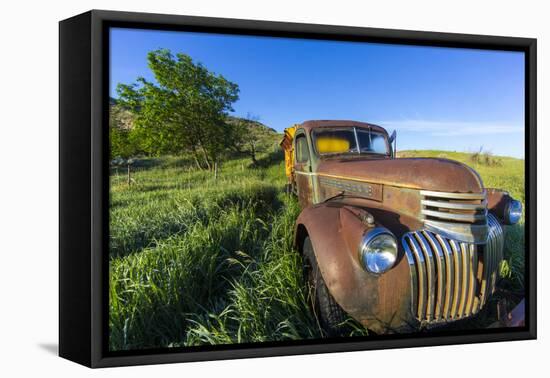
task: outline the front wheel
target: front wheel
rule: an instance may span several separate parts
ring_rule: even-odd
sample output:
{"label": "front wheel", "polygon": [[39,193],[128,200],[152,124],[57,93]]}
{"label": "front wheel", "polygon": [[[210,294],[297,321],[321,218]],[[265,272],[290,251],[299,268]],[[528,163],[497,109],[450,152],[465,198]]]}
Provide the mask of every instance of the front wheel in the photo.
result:
{"label": "front wheel", "polygon": [[320,273],[311,241],[309,237],[306,237],[303,245],[304,271],[308,286],[308,298],[315,316],[319,324],[328,337],[333,337],[342,336],[343,330],[343,324],[346,320],[346,316],[343,310],[334,299],[330,293]]}

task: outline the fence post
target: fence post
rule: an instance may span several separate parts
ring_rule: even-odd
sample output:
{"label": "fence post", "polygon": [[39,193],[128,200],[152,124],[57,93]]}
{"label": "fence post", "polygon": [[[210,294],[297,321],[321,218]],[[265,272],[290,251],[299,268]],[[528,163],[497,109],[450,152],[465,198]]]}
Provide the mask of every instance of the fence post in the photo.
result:
{"label": "fence post", "polygon": [[218,165],[217,160],[214,164],[214,179],[217,180],[218,169]]}

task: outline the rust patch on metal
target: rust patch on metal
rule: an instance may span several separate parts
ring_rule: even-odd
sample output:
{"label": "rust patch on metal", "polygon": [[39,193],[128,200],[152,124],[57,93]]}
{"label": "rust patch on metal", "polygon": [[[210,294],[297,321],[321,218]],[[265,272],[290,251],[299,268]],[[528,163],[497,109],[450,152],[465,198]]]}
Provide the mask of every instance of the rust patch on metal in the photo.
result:
{"label": "rust patch on metal", "polygon": [[388,208],[397,209],[402,213],[416,218],[419,214],[421,208],[420,203],[420,195],[418,190],[414,190],[389,186],[385,186],[384,189],[383,198],[384,206]]}

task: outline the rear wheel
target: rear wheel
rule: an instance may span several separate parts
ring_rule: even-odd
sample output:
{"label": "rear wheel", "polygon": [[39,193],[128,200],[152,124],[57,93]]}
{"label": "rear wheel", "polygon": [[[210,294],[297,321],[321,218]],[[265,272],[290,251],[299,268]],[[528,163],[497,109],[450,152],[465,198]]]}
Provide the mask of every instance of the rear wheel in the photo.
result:
{"label": "rear wheel", "polygon": [[304,272],[308,287],[308,298],[315,316],[319,324],[328,337],[333,337],[342,336],[344,329],[343,323],[346,319],[346,315],[342,308],[339,306],[330,293],[320,273],[310,238],[306,237],[303,245],[304,267]]}
{"label": "rear wheel", "polygon": [[292,184],[286,184],[285,187],[285,194],[289,195],[289,197],[292,193]]}

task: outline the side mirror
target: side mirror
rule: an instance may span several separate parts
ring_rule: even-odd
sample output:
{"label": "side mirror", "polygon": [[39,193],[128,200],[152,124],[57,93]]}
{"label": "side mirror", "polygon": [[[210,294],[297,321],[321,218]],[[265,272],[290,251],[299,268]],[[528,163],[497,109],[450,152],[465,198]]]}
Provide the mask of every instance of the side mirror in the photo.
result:
{"label": "side mirror", "polygon": [[392,144],[396,138],[396,130],[394,130],[390,136],[389,139],[389,143]]}
{"label": "side mirror", "polygon": [[395,158],[396,158],[396,130],[394,130],[390,136],[388,142],[389,140],[390,147],[393,142],[392,157]]}

